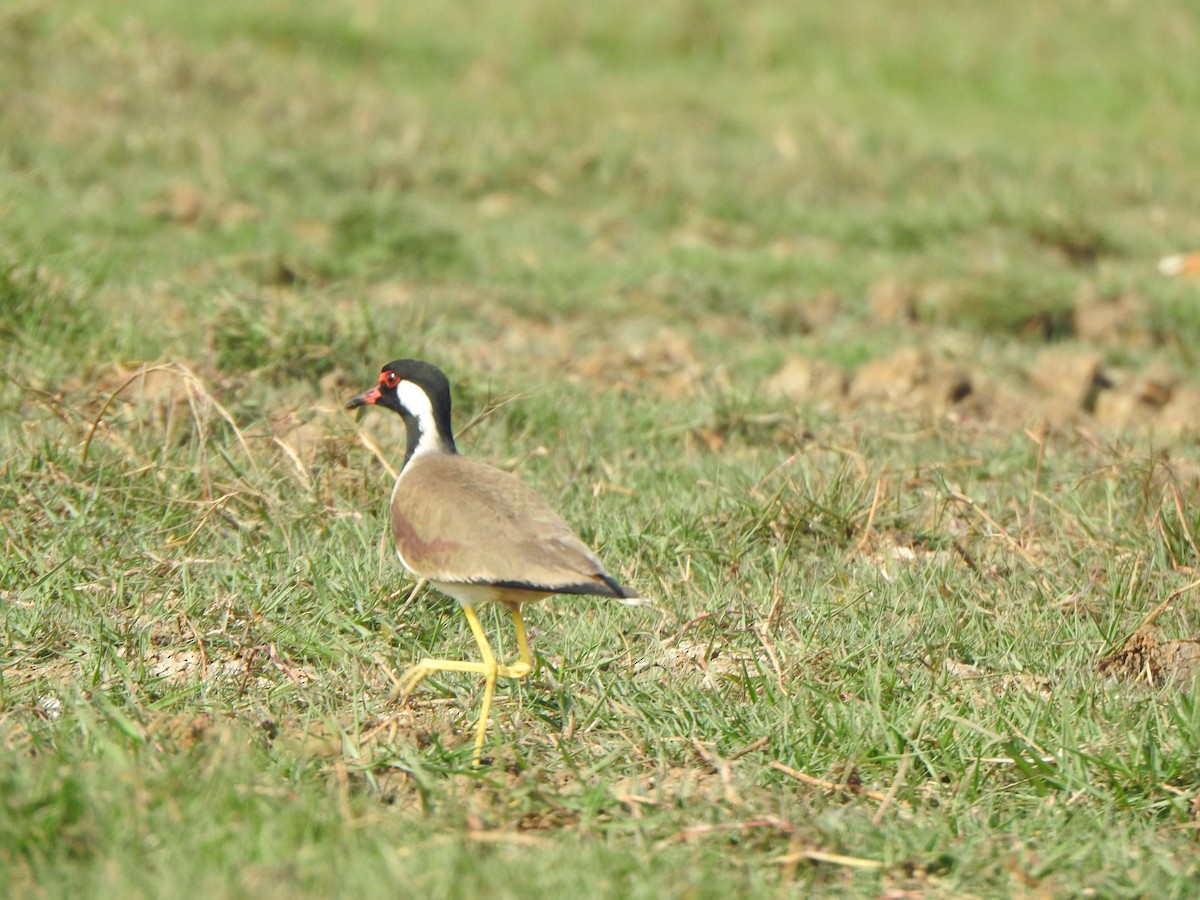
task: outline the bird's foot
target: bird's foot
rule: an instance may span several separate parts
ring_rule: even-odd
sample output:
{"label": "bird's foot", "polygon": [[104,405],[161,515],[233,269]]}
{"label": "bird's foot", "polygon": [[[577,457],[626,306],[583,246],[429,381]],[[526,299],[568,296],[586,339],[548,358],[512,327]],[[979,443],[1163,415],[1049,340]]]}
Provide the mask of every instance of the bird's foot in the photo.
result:
{"label": "bird's foot", "polygon": [[406,669],[389,695],[389,701],[404,703],[426,677],[439,670],[439,667],[431,665],[436,660],[424,659]]}

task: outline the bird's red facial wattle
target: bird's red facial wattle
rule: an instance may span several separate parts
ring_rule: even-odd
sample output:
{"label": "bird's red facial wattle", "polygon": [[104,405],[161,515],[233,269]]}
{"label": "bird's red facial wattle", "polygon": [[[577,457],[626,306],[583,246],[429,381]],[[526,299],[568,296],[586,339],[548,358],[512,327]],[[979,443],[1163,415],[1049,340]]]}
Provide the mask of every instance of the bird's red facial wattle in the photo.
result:
{"label": "bird's red facial wattle", "polygon": [[363,393],[352,398],[346,405],[346,409],[354,409],[364,405],[374,405],[381,402],[384,390],[395,390],[402,380],[397,373],[389,369],[385,369],[381,372],[377,385]]}

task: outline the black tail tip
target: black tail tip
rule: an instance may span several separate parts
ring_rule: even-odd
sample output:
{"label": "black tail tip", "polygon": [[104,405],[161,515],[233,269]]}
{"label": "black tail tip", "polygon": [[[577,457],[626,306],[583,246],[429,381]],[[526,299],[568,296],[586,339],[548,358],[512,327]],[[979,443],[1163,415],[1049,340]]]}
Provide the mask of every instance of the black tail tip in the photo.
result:
{"label": "black tail tip", "polygon": [[618,599],[640,599],[639,595],[625,587],[610,576],[602,573],[601,577],[605,583],[611,590],[611,596]]}

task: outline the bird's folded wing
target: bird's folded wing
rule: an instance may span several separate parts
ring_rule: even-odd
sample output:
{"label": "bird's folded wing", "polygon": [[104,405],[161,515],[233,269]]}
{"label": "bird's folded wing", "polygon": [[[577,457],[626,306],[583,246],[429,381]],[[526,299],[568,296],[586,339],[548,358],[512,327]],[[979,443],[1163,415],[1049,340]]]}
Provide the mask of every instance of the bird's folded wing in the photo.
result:
{"label": "bird's folded wing", "polygon": [[598,560],[555,511],[530,488],[514,476],[468,457],[442,455],[413,459],[396,484],[391,509],[393,533],[400,558],[411,571],[433,581],[481,583],[548,592],[587,593],[624,597],[624,589],[606,574]]}

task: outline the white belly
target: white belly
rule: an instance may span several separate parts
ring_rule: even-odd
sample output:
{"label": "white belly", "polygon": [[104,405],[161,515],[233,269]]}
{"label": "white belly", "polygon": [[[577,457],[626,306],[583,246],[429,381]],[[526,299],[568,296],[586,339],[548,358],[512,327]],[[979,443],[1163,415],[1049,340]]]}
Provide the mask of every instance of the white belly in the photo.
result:
{"label": "white belly", "polygon": [[551,595],[547,593],[517,590],[485,584],[476,584],[457,582],[432,581],[428,582],[439,591],[456,600],[463,606],[471,607],[485,603],[504,603],[508,605],[519,605],[523,603],[542,599]]}

